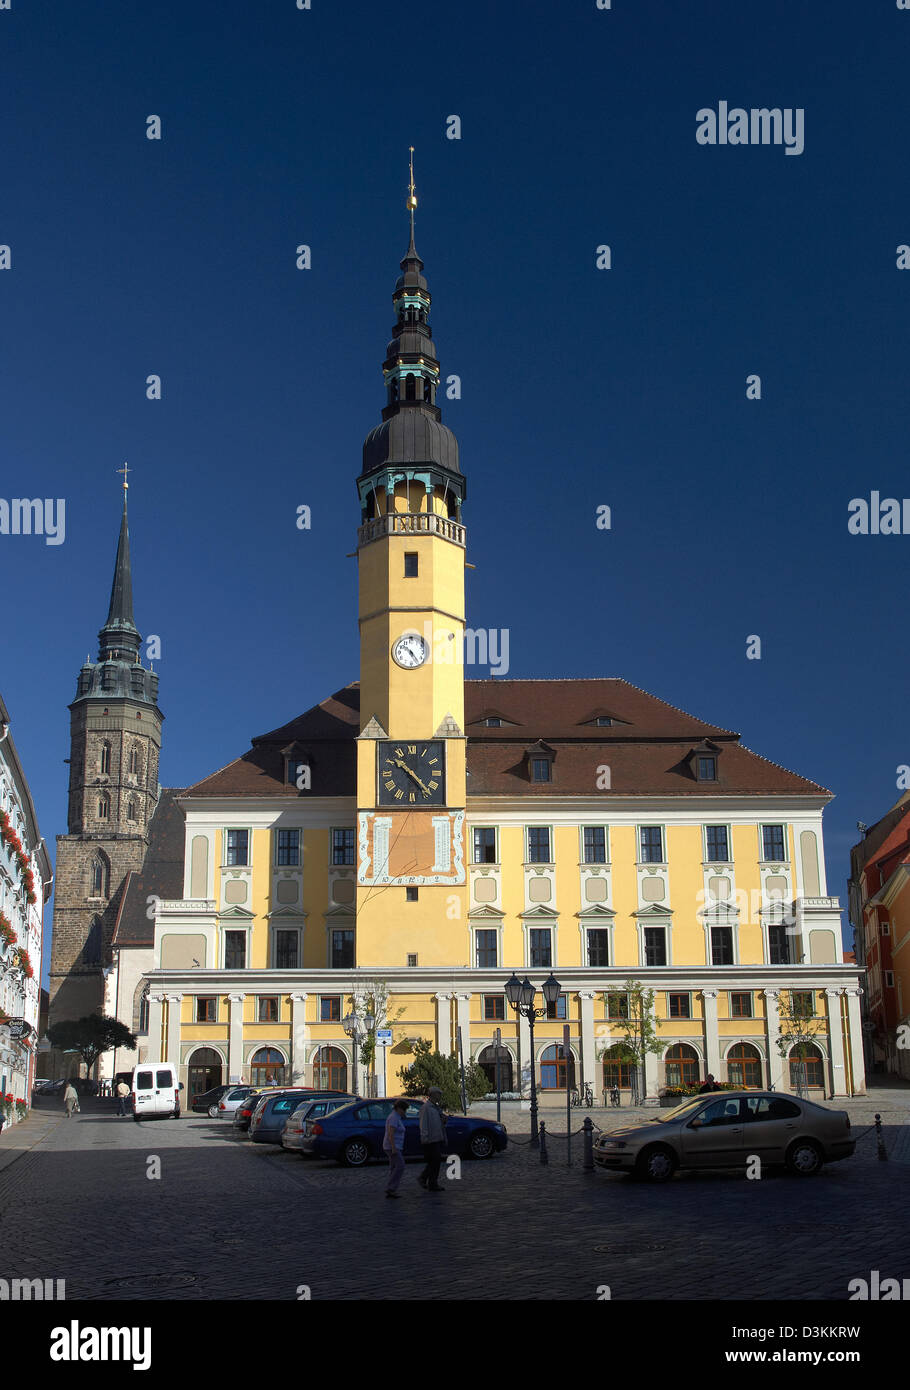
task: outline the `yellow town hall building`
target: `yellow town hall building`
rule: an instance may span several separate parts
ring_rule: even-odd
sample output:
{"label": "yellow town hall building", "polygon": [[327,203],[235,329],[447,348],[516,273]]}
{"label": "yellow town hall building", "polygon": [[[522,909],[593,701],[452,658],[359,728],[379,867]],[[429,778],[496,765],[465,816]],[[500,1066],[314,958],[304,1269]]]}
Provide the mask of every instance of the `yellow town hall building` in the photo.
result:
{"label": "yellow town hall building", "polygon": [[[414,240],[412,196],[410,241],[393,297],[397,320],[383,366],[387,403],[363,447],[358,538],[360,677],[287,724],[254,738],[248,752],[192,787],[158,795],[145,866],[127,877],[113,928],[104,1006],[139,1033],[139,1060],[173,1060],[192,1094],[230,1079],[363,1087],[358,1045],[345,1029],[377,988],[389,997],[377,1024],[391,1030],[391,1045],[377,1048],[378,1091],[394,1093],[418,1037],[451,1052],[459,1029],[464,1052],[492,1073],[492,1044],[498,1028],[505,1048],[504,1088],[527,1091],[531,1065],[544,1095],[574,1081],[629,1086],[629,1069],[609,1053],[623,1037],[616,990],[631,978],[653,991],[659,1049],[644,1064],[646,1094],[705,1078],[790,1090],[795,1066],[778,1048],[783,1015],[811,1018],[813,1038],[801,1063],[811,1095],[843,1096],[864,1090],[858,969],[842,960],[838,899],[827,897],[821,820],[830,792],[743,747],[738,735],[685,713],[621,679],[465,679],[465,483],[454,435],[440,420],[438,361],[428,322],[431,300]],[[513,971],[539,985],[553,971],[561,996],[531,1037],[505,1001],[504,984]],[[131,1066],[137,1054],[120,1052],[110,1070]],[[562,1054],[563,1026],[569,1027],[571,1056]]]}

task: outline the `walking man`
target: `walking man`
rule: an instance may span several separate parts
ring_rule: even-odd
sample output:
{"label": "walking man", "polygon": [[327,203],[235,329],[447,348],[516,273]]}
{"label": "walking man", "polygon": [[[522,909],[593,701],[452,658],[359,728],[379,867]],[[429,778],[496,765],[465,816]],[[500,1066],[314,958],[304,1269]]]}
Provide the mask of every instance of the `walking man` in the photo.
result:
{"label": "walking man", "polygon": [[67,1118],[71,1118],[74,1110],[78,1108],[78,1095],[71,1081],[69,1081],[64,1092],[64,1107],[66,1112]]}
{"label": "walking man", "polygon": [[403,1151],[406,1129],[403,1118],[407,1110],[408,1102],[403,1099],[395,1100],[392,1111],[387,1118],[383,1143],[383,1150],[387,1153],[389,1161],[389,1175],[385,1194],[387,1198],[398,1198],[400,1195],[397,1190],[404,1172],[404,1165]]}
{"label": "walking man", "polygon": [[422,1108],[419,1123],[421,1144],[426,1165],[417,1180],[427,1191],[440,1192],[446,1190],[438,1183],[439,1172],[446,1141],[445,1124],[445,1115],[441,1106],[442,1092],[437,1086],[428,1089],[428,1098]]}
{"label": "walking man", "polygon": [[128,1116],[129,1112],[127,1104],[127,1100],[130,1094],[130,1088],[126,1085],[125,1081],[121,1078],[116,1087],[116,1093],[118,1101],[117,1117]]}

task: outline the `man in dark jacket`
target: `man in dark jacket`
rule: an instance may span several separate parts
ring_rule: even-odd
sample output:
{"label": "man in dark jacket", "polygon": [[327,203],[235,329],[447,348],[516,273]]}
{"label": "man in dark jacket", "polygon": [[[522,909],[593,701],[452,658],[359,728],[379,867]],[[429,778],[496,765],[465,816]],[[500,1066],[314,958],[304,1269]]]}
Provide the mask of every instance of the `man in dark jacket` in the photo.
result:
{"label": "man in dark jacket", "polygon": [[445,1115],[441,1107],[442,1091],[437,1086],[428,1089],[428,1098],[421,1111],[419,1122],[421,1144],[426,1163],[424,1170],[418,1176],[418,1181],[427,1191],[440,1192],[446,1190],[438,1183],[439,1172],[446,1141],[445,1126]]}
{"label": "man in dark jacket", "polygon": [[714,1075],[709,1073],[705,1081],[699,1088],[699,1093],[706,1093],[720,1091],[721,1087],[715,1080]]}

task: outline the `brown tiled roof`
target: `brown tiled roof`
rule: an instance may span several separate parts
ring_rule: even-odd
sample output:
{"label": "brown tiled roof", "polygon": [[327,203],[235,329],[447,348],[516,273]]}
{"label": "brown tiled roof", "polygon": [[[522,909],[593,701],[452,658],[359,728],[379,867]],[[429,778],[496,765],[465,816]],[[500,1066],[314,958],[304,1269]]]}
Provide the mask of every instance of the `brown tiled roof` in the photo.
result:
{"label": "brown tiled roof", "polygon": [[[582,795],[597,792],[598,769],[610,767],[610,789],[602,795],[786,794],[831,796],[823,787],[764,758],[741,745],[737,733],[700,720],[621,679],[467,680],[465,686],[469,781],[467,796],[502,795]],[[356,796],[355,739],[361,726],[358,683],[352,683],[280,728],[254,738],[251,751],[187,790],[187,797],[260,796],[298,798],[297,788],[285,782],[285,759],[289,746],[311,766],[312,796]],[[531,783],[528,776],[527,750],[542,741],[554,750],[552,782]],[[691,754],[706,741],[716,746],[717,781],[696,782]],[[486,728],[480,721],[492,713],[510,722],[500,728]],[[596,717],[606,714],[620,722],[606,728],[596,725]]]}
{"label": "brown tiled roof", "polygon": [[163,788],[160,792],[158,803],[149,826],[149,843],[142,870],[128,873],[114,930],[112,946],[121,947],[154,945],[154,921],[149,916],[149,897],[181,898],[183,893],[184,869],[185,821],[176,799],[183,794],[180,788]]}

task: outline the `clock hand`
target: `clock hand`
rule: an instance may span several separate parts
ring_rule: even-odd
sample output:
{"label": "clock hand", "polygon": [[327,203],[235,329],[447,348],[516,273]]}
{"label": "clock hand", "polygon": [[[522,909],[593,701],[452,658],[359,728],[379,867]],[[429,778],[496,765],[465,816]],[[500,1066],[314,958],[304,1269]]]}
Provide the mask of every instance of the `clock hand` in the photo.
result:
{"label": "clock hand", "polygon": [[394,759],[394,764],[404,770],[415,782],[426,795],[430,795],[429,790],[421,780],[402,759]]}

